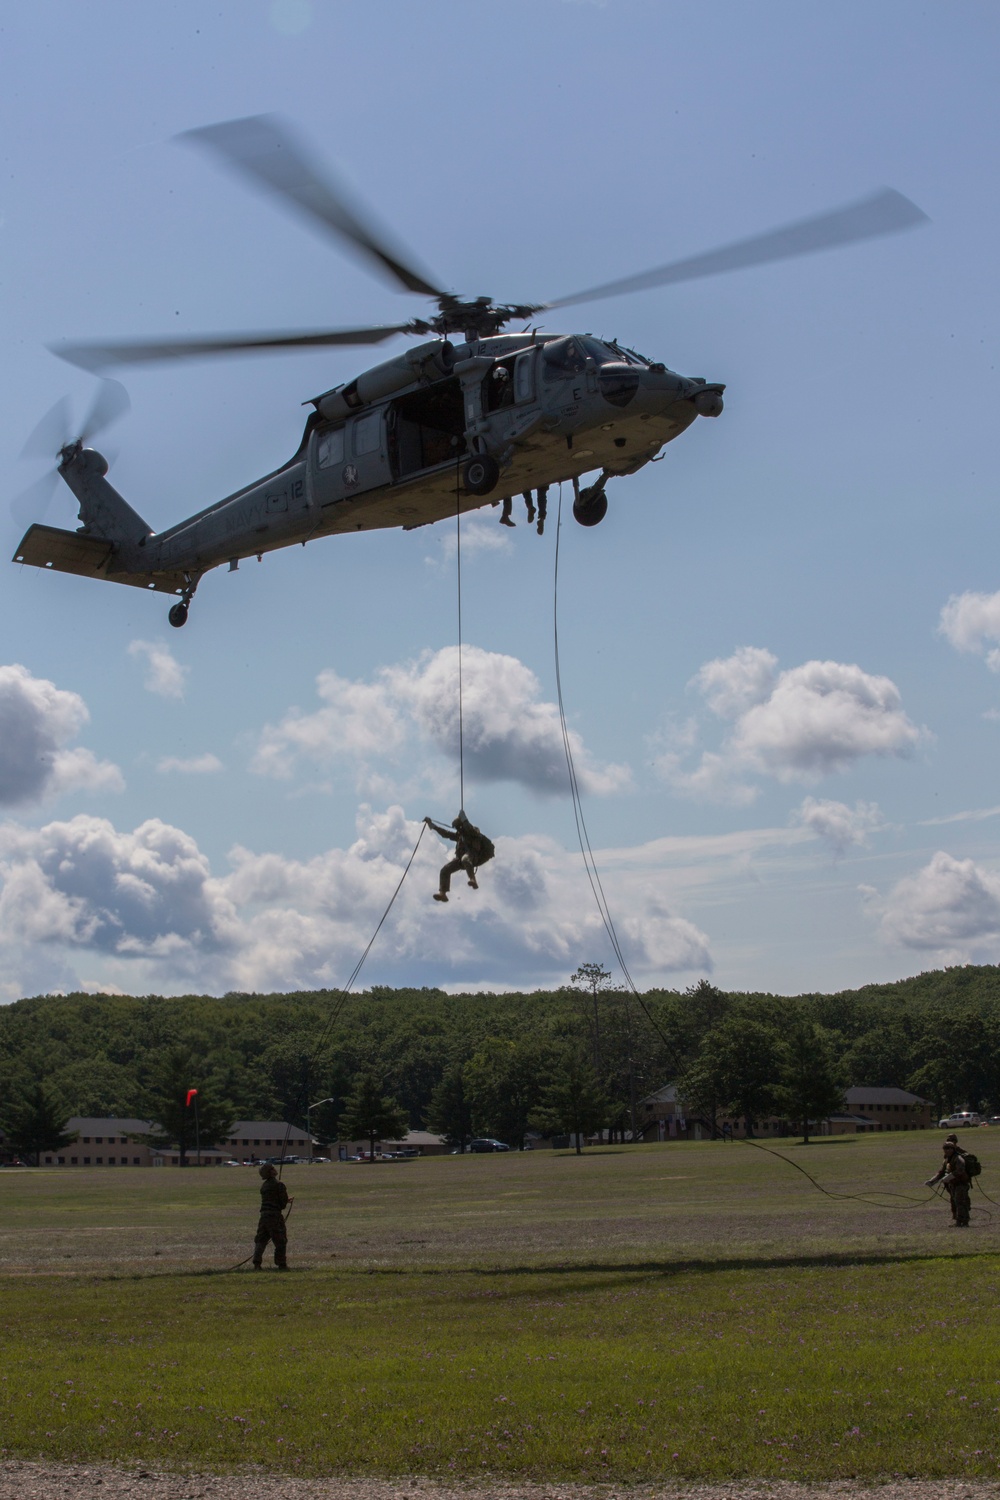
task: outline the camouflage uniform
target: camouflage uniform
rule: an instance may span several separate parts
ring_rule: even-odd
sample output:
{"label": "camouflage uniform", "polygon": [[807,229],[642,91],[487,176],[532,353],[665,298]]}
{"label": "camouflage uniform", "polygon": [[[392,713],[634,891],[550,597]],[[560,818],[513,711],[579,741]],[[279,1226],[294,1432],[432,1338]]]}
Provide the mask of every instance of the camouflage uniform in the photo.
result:
{"label": "camouflage uniform", "polygon": [[261,1210],[254,1242],[253,1261],[254,1268],[260,1268],[268,1241],[273,1242],[275,1266],[279,1269],[287,1269],[286,1258],[287,1236],[284,1214],[289,1198],[285,1184],[278,1180],[274,1166],[266,1165],[259,1170],[263,1180],[261,1188]]}
{"label": "camouflage uniform", "polygon": [[452,876],[462,870],[467,874],[469,886],[478,889],[475,870],[494,856],[493,844],[461,812],[454,821],[452,829],[446,828],[425,817],[425,823],[441,836],[456,843],[455,858],[442,867],[439,878],[439,890],[435,895],[436,900],[447,901]]}
{"label": "camouflage uniform", "polygon": [[928,1180],[927,1185],[931,1186],[941,1180],[949,1194],[954,1227],[968,1227],[970,1220],[970,1178],[966,1168],[965,1160],[954,1143],[946,1141],[944,1148],[945,1159],[935,1176]]}

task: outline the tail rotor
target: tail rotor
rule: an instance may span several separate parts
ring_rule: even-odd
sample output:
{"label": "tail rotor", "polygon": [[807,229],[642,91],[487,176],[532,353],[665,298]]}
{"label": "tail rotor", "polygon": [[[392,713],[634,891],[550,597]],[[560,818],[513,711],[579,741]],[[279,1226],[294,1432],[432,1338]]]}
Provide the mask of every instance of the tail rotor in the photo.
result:
{"label": "tail rotor", "polygon": [[45,414],[29,435],[19,455],[22,460],[55,460],[55,466],[12,500],[10,507],[11,515],[19,526],[25,527],[44,519],[55,491],[60,462],[75,447],[85,447],[97,436],[116,422],[130,410],[130,401],[124,386],[112,379],[102,379],[80,428],[74,436],[70,397],[64,396]]}

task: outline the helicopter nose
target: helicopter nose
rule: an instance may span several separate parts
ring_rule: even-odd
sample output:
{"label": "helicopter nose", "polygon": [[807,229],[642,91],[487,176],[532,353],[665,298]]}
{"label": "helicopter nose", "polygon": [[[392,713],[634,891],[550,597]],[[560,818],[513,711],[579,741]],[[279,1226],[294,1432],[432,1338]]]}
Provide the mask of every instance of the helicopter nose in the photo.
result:
{"label": "helicopter nose", "polygon": [[721,414],[724,407],[722,392],[724,387],[716,385],[706,386],[694,395],[693,402],[698,414],[707,417],[716,417]]}

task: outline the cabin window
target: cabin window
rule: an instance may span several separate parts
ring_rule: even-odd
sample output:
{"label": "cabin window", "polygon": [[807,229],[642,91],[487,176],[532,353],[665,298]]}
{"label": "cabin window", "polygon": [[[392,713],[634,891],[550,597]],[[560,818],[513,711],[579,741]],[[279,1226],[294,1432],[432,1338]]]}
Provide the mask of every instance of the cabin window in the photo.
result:
{"label": "cabin window", "polygon": [[381,418],[379,413],[370,413],[355,420],[354,428],[354,452],[356,456],[372,453],[378,451],[380,444],[380,426]]}
{"label": "cabin window", "polygon": [[534,357],[532,352],[528,352],[517,357],[514,369],[514,397],[516,403],[522,403],[529,402],[533,399],[534,391],[533,371]]}
{"label": "cabin window", "polygon": [[343,463],[345,454],[344,428],[342,426],[328,431],[319,438],[317,446],[317,460],[319,468],[326,468]]}
{"label": "cabin window", "polygon": [[484,412],[492,412],[514,404],[514,391],[512,373],[513,360],[498,362],[489,373],[483,383],[482,391]]}

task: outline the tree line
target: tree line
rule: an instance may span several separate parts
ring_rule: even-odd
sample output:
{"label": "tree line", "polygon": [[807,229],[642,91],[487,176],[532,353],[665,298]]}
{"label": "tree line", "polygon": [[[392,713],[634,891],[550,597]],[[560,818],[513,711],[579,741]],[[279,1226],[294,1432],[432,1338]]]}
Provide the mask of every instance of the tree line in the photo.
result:
{"label": "tree line", "polygon": [[794,996],[722,991],[705,981],[683,991],[653,990],[637,997],[620,988],[599,964],[584,963],[564,988],[532,993],[450,995],[438,990],[375,987],[350,999],[333,1022],[335,993],[161,997],[70,995],[27,998],[0,1009],[0,1123],[15,1146],[41,1117],[62,1127],[69,1115],[148,1118],[186,1150],[193,1144],[193,1117],[183,1106],[187,1090],[197,1087],[202,1144],[223,1139],[233,1119],[281,1119],[310,1127],[321,1140],[368,1137],[362,1118],[378,1100],[401,1128],[431,1128],[459,1144],[473,1135],[492,1135],[520,1147],[529,1129],[634,1138],[639,1100],[669,1082],[677,1083],[690,1111],[712,1121],[739,1117],[750,1123],[774,1112],[803,1123],[832,1112],[847,1085],[904,1086],[928,1098],[940,1114],[958,1106],[1000,1112],[1000,968],[968,965],[848,992]]}

